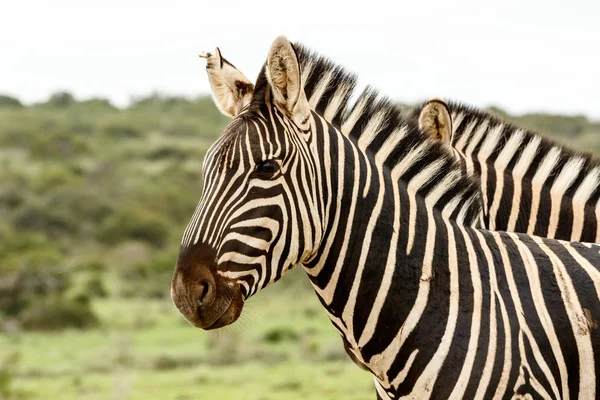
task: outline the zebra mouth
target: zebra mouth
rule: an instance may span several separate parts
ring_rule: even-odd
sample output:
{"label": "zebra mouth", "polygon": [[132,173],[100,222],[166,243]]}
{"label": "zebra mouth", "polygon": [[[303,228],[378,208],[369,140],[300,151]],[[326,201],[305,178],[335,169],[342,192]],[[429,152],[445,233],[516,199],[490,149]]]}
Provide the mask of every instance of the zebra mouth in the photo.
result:
{"label": "zebra mouth", "polygon": [[238,319],[241,314],[243,307],[243,296],[235,296],[219,318],[214,322],[210,325],[202,328],[202,329],[207,330],[212,330],[220,328],[234,323]]}

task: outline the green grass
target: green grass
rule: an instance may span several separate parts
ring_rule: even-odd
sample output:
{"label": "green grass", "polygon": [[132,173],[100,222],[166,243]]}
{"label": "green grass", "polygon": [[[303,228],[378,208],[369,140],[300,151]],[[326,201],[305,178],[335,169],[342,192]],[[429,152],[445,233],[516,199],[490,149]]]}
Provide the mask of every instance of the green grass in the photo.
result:
{"label": "green grass", "polygon": [[250,363],[237,366],[213,367],[192,367],[166,371],[120,368],[108,373],[89,373],[76,375],[55,377],[45,376],[17,380],[17,388],[29,399],[83,399],[87,400],[112,398],[117,399],[145,400],[150,399],[254,399],[258,400],[285,399],[295,400],[318,399],[346,399],[353,400],[368,399],[373,397],[371,381],[366,374],[348,363],[332,362],[315,364],[307,363],[284,362],[273,365],[255,364]]}
{"label": "green grass", "polygon": [[95,301],[94,306],[103,324],[97,329],[82,331],[71,330],[59,333],[23,333],[0,336],[0,356],[16,351],[19,356],[12,387],[20,399],[129,399],[262,399],[373,399],[372,377],[352,364],[345,354],[338,334],[329,322],[315,296],[304,288],[284,285],[270,288],[249,301],[238,323],[221,331],[207,332],[194,328],[184,321],[169,299],[159,300],[132,300],[112,299]]}

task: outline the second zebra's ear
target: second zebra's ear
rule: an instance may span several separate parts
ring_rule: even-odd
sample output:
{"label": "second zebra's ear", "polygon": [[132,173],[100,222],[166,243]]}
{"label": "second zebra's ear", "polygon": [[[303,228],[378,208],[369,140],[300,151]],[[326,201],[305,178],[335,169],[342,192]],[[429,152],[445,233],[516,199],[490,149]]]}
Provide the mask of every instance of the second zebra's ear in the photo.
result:
{"label": "second zebra's ear", "polygon": [[217,47],[214,54],[201,52],[200,57],[206,59],[207,63],[206,68],[212,90],[213,97],[216,104],[221,111],[228,116],[235,117],[241,112],[244,107],[250,103],[254,90],[254,86],[241,72],[225,59],[222,56],[220,51]]}
{"label": "second zebra's ear", "polygon": [[285,36],[279,36],[273,43],[269,52],[267,63],[267,77],[271,87],[275,104],[289,117],[293,120],[300,129],[307,130],[309,125],[310,109],[301,80],[301,74],[299,60],[291,42]]}
{"label": "second zebra's ear", "polygon": [[439,141],[446,145],[451,146],[453,132],[452,125],[452,118],[447,103],[443,100],[439,98],[434,98],[429,100],[428,100],[422,108],[418,120],[419,128],[431,138]]}

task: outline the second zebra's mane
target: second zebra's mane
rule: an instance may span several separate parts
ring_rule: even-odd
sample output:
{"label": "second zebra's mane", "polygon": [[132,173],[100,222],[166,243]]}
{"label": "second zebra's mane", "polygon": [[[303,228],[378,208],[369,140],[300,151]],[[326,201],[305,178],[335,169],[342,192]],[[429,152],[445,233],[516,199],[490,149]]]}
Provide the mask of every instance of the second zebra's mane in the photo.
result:
{"label": "second zebra's mane", "polygon": [[[503,145],[519,132],[523,135],[523,146],[534,139],[539,140],[539,154],[547,154],[554,148],[560,151],[559,160],[559,165],[564,164],[570,160],[577,159],[587,160],[581,171],[590,170],[600,167],[600,159],[595,155],[589,152],[577,151],[564,145],[548,136],[527,128],[519,127],[512,123],[501,119],[484,110],[458,102],[449,101],[448,106],[452,115],[454,136],[453,141],[454,145],[461,145],[461,150],[467,147],[475,137],[474,133],[485,125],[483,133],[479,139],[478,148],[482,145],[487,133],[502,126],[502,130],[498,130],[498,144],[491,154],[491,158],[495,159]],[[417,116],[420,109],[415,112]],[[514,155],[519,156],[519,151]]]}
{"label": "second zebra's mane", "polygon": [[[548,169],[548,178],[547,183],[560,185],[566,191],[566,195],[574,195],[573,190],[579,183],[583,183],[580,187],[585,193],[588,199],[597,200],[600,195],[600,159],[589,153],[576,151],[546,136],[531,130],[518,127],[506,121],[501,120],[488,112],[456,102],[449,102],[448,106],[452,115],[453,125],[453,145],[459,152],[476,154],[482,151],[486,152],[488,163],[496,161],[500,153],[508,142],[512,141],[515,146],[512,162],[528,156],[531,166],[541,165],[539,168],[527,168],[523,176],[533,178],[534,174],[545,165]],[[531,144],[536,148],[534,153],[526,153],[526,148]]]}
{"label": "second zebra's mane", "polygon": [[[451,201],[457,202],[455,217],[460,212],[462,221],[470,226],[479,218],[481,210],[481,200],[478,179],[463,172],[459,164],[439,142],[431,139],[419,130],[404,116],[400,107],[387,97],[380,94],[369,86],[352,103],[350,100],[356,89],[357,76],[325,57],[309,50],[301,44],[295,43],[294,48],[298,56],[305,94],[312,110],[324,118],[357,144],[358,148],[370,155],[381,165],[391,170],[399,166],[403,182],[408,182],[427,167],[431,173],[418,189],[425,195],[436,190],[443,194],[435,203],[435,208],[440,210]],[[264,66],[256,82],[254,97],[250,108],[260,107],[267,86],[266,69]]]}

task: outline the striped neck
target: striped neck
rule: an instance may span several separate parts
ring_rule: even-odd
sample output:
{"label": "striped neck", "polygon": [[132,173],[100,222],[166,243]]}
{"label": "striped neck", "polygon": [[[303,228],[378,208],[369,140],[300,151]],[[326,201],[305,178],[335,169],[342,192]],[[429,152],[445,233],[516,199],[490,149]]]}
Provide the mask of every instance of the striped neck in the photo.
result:
{"label": "striped neck", "polygon": [[[312,122],[315,139],[313,151],[326,155],[321,161],[318,174],[324,201],[323,237],[318,253],[304,267],[312,282],[316,292],[329,314],[330,319],[352,348],[356,348],[364,330],[375,329],[367,314],[361,318],[351,315],[363,293],[370,299],[376,296],[360,284],[356,277],[361,275],[367,283],[371,277],[389,283],[394,275],[395,284],[403,286],[399,293],[414,294],[421,279],[432,279],[436,269],[426,261],[431,260],[437,225],[474,223],[478,211],[477,188],[462,173],[449,159],[427,157],[428,144],[422,141],[419,132],[402,125],[388,136],[388,143],[375,152],[362,150],[354,136],[346,136],[323,117],[314,112]],[[402,153],[388,165],[388,158],[396,150]],[[378,249],[382,243],[393,246]]]}

